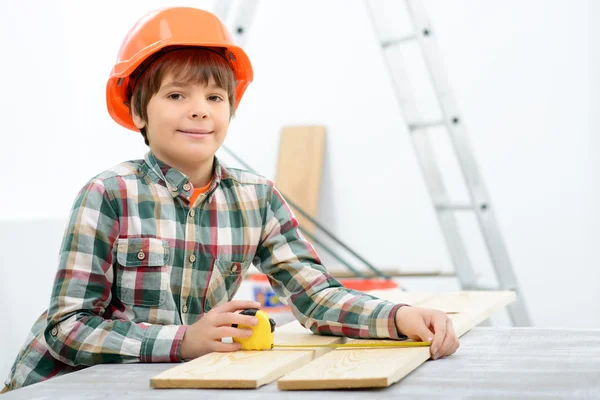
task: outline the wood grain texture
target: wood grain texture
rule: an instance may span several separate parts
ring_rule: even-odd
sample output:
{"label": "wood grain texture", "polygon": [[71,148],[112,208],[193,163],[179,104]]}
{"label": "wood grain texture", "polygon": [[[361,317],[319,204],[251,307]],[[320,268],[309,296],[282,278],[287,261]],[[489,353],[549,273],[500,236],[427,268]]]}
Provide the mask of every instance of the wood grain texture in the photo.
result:
{"label": "wood grain texture", "polygon": [[[302,349],[276,349],[269,351],[245,351],[230,353],[213,353],[174,367],[151,379],[151,386],[155,388],[257,388],[288,374],[285,378],[280,379],[279,387],[283,390],[337,388],[384,387],[396,382],[429,358],[429,348],[368,349],[336,350],[330,348]],[[398,290],[382,290],[370,292],[378,297],[395,302],[445,310],[459,310],[451,316],[457,333],[461,335],[514,299],[514,292],[460,292],[436,295],[431,293],[405,292]],[[314,335],[296,321],[275,329],[275,344],[319,344],[367,342],[378,342],[374,341],[348,340],[344,338]],[[305,377],[301,371],[309,372]],[[314,375],[319,375],[315,383]]]}
{"label": "wood grain texture", "polygon": [[[256,388],[273,381],[286,374],[333,350],[329,348],[317,348],[313,349],[275,349],[271,351],[247,351],[231,353],[213,353],[185,363],[170,369],[151,379],[151,386],[155,388]],[[295,321],[276,328],[275,333],[275,344],[322,344],[345,343],[347,338],[320,336],[314,334]],[[411,304],[417,304],[431,298],[433,293],[405,292],[398,289],[373,291],[369,292],[376,296],[390,301]]]}
{"label": "wood grain texture", "polygon": [[380,289],[378,290],[365,291],[365,293],[369,294],[382,299],[396,303],[408,304],[410,305],[417,306],[425,301],[430,299],[434,297],[436,293],[422,292],[417,292],[403,291],[399,289]]}
{"label": "wood grain texture", "polygon": [[[317,349],[275,349],[268,351],[242,351],[226,353],[212,353],[169,369],[151,379],[151,387],[164,389],[171,388],[257,388],[270,382],[328,352],[333,348],[319,348]],[[281,332],[276,331],[275,344],[293,344],[297,343],[320,344],[342,343],[344,338],[315,335],[297,323],[292,324]]]}
{"label": "wood grain texture", "polygon": [[[430,358],[429,348],[401,348],[397,349],[363,349],[357,350],[337,349],[286,375],[278,381],[278,389],[283,390],[301,390],[336,389],[387,387],[403,378]],[[516,295],[512,292],[458,292],[433,297],[420,303],[419,306],[426,307],[434,306],[438,308],[449,310],[461,310],[451,316],[456,332],[460,336],[490,316],[499,309],[514,301]],[[349,343],[359,342],[359,340],[350,340]]]}
{"label": "wood grain texture", "polygon": [[[275,182],[276,186],[286,198],[299,206],[313,218],[317,216],[319,196],[325,147],[325,126],[292,126],[283,128],[281,132],[278,161]],[[316,227],[306,219],[302,214],[292,207],[300,226],[308,232],[314,233]]]}

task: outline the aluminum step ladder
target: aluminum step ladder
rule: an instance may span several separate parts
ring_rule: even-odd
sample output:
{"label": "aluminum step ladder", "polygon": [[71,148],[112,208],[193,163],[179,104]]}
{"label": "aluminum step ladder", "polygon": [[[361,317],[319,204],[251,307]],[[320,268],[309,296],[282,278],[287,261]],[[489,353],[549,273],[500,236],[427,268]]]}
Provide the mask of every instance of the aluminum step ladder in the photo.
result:
{"label": "aluminum step ladder", "polygon": [[[516,292],[516,301],[508,307],[508,313],[514,326],[531,326],[530,317],[511,262],[505,243],[495,216],[493,207],[468,140],[464,119],[459,112],[453,97],[435,38],[435,33],[421,0],[404,0],[414,31],[410,36],[389,39],[379,36],[381,20],[377,18],[375,5],[382,6],[381,0],[364,0],[376,33],[397,100],[407,126],[435,211],[440,227],[458,279],[463,290],[510,290]],[[430,120],[424,119],[418,109],[415,96],[408,84],[409,80],[401,57],[397,57],[403,46],[417,42],[431,83],[434,90],[442,119]],[[467,189],[470,201],[464,204],[451,201],[428,134],[430,128],[443,128],[451,143]],[[483,287],[479,284],[456,218],[458,212],[468,212],[475,216],[498,284],[495,288]],[[243,47],[258,6],[258,0],[243,0],[234,6],[231,0],[218,0],[215,14],[226,22],[230,12],[235,7],[235,16],[231,30],[238,44]],[[396,58],[389,56],[395,51]],[[394,16],[386,14],[388,20]]]}

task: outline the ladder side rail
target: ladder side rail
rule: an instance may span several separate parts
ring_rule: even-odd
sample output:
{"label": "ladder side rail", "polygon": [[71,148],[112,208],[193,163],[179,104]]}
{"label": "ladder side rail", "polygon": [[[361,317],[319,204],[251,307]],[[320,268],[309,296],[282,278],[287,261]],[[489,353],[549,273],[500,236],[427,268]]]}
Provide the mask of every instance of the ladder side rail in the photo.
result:
{"label": "ladder side rail", "polygon": [[439,103],[450,137],[470,195],[474,211],[487,247],[488,253],[501,289],[517,291],[518,301],[513,303],[511,315],[516,324],[522,326],[530,325],[530,321],[512,264],[498,223],[495,217],[490,197],[483,183],[466,131],[465,124],[461,117],[451,91],[447,76],[439,66],[442,66],[441,53],[434,38],[435,36],[421,1],[415,0],[407,0],[407,7],[414,23],[416,38],[421,48]]}
{"label": "ladder side rail", "polygon": [[437,218],[445,240],[447,249],[454,265],[456,273],[463,289],[472,289],[476,287],[476,277],[455,217],[451,212],[437,210],[438,204],[448,204],[449,200],[443,182],[439,167],[433,155],[434,153],[425,129],[419,128],[422,121],[418,112],[409,82],[405,72],[405,67],[392,69],[387,52],[394,47],[387,47],[385,41],[380,38],[377,26],[377,19],[370,5],[369,0],[365,0],[378,41],[382,44],[386,67],[393,85],[394,93],[402,111],[405,121],[409,127],[413,126],[417,128],[409,129],[412,143],[416,153],[422,173],[435,208]]}

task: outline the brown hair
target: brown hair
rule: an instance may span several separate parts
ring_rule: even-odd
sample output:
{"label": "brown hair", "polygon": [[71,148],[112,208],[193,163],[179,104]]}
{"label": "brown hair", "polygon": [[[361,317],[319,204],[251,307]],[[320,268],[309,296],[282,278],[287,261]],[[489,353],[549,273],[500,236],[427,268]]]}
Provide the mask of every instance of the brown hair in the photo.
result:
{"label": "brown hair", "polygon": [[[184,48],[167,48],[145,61],[131,74],[129,87],[130,93],[130,101],[126,103],[132,114],[131,103],[132,99],[135,111],[144,121],[148,122],[147,107],[150,99],[159,91],[164,78],[170,75],[177,81],[196,84],[207,84],[212,77],[216,84],[227,92],[231,112],[229,116],[233,117],[235,110],[235,89],[236,83],[234,73],[231,67],[220,50],[200,47],[186,47]],[[140,130],[146,145],[150,145],[145,127]]]}

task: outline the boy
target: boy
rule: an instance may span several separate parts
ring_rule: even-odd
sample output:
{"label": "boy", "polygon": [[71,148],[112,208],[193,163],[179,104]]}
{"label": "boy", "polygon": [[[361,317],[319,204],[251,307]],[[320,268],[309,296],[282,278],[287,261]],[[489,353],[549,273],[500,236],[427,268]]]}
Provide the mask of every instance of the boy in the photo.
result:
{"label": "boy", "polygon": [[223,337],[249,337],[253,331],[232,326],[238,324],[254,326],[255,318],[235,312],[261,306],[253,301],[230,301],[252,262],[266,275],[278,296],[287,301],[297,319],[314,333],[362,338],[433,340],[431,351],[433,359],[453,354],[459,345],[450,320],[443,312],[395,304],[343,287],[326,272],[312,246],[302,236],[292,212],[269,180],[251,173],[222,166],[214,155],[226,137],[229,122],[253,76],[251,63],[243,50],[233,44],[223,24],[211,13],[190,8],[172,8],[155,11],[138,21],[124,40],[107,86],[107,104],[110,115],[122,126],[140,132],[150,149],[144,159],[125,162],[92,178],[77,195],[61,247],[59,265],[48,310],[37,320],[13,367],[5,390],[18,388],[99,363],[122,362],[176,362],[195,358],[213,351],[238,351],[239,343],[222,343]]}

